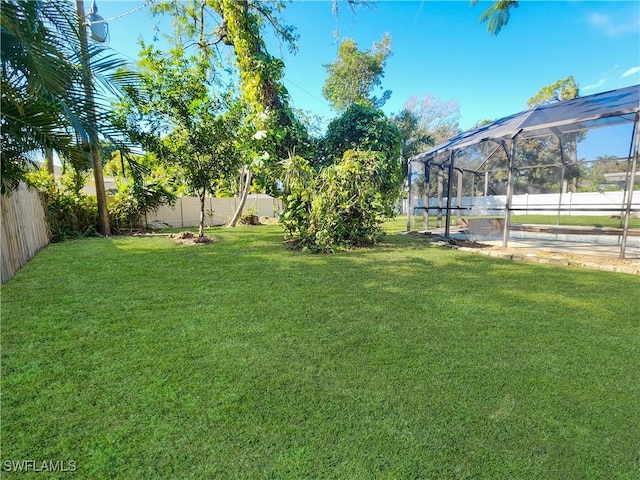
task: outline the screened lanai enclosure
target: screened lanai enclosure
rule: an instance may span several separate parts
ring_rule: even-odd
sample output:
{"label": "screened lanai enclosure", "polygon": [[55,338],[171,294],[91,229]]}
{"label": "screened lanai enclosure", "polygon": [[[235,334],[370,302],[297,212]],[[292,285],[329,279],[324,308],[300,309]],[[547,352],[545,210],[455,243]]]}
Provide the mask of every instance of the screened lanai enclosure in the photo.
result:
{"label": "screened lanai enclosure", "polygon": [[406,205],[408,229],[443,233],[445,237],[456,236],[507,247],[528,245],[532,248],[560,249],[593,254],[613,255],[629,259],[640,259],[640,170],[638,166],[640,99],[640,85],[540,106],[476,127],[410,159],[408,172],[409,192]]}

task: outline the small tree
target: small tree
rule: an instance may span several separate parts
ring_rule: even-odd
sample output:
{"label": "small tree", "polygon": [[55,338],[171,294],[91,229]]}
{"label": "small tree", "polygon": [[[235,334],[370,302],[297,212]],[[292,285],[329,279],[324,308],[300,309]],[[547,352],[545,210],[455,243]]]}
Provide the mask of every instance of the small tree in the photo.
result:
{"label": "small tree", "polygon": [[235,147],[235,134],[239,124],[238,108],[231,108],[233,101],[228,94],[214,94],[213,86],[207,79],[211,78],[210,66],[204,56],[186,57],[181,45],[177,45],[171,51],[169,56],[151,47],[144,47],[141,53],[141,72],[142,90],[128,90],[129,98],[126,102],[121,103],[116,121],[125,126],[132,138],[163,161],[178,168],[180,178],[200,199],[200,216],[199,237],[204,236],[205,207],[205,195],[213,190],[217,180],[233,174],[237,170],[240,159]]}

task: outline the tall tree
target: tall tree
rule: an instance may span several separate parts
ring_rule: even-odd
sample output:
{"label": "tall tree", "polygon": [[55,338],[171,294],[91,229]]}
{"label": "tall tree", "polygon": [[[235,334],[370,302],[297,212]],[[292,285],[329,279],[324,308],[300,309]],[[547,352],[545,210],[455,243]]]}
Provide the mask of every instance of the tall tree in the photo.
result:
{"label": "tall tree", "polygon": [[358,103],[378,108],[382,107],[391,95],[391,91],[386,89],[379,98],[372,96],[373,90],[381,85],[381,80],[384,75],[384,68],[387,60],[391,54],[391,38],[388,34],[384,34],[381,42],[374,42],[372,49],[367,51],[358,50],[356,41],[349,39],[344,39],[340,45],[337,57],[332,64],[325,65],[328,75],[322,90],[323,95],[331,104],[336,111],[343,111],[351,105]]}
{"label": "tall tree", "polygon": [[434,144],[434,140],[425,127],[421,124],[420,119],[416,113],[408,109],[404,108],[400,113],[392,116],[390,120],[400,131],[402,135],[402,159],[408,159],[425,150]]}
{"label": "tall tree", "polygon": [[[235,63],[239,76],[240,95],[247,108],[247,118],[242,127],[246,132],[243,137],[249,139],[244,146],[248,153],[247,162],[242,169],[246,177],[243,183],[249,186],[253,172],[263,169],[267,165],[275,167],[279,156],[283,156],[283,151],[293,147],[298,137],[305,129],[296,121],[292,110],[288,104],[288,93],[282,84],[284,63],[269,53],[263,38],[264,26],[271,26],[276,37],[294,51],[297,37],[293,28],[282,23],[280,17],[285,5],[283,1],[266,2],[258,0],[191,0],[187,2],[180,0],[172,0],[158,3],[153,11],[172,14],[177,31],[183,36],[191,39],[198,48],[212,56],[220,44],[233,48]],[[230,224],[233,226],[241,214],[246,197],[245,193]]]}
{"label": "tall tree", "polygon": [[404,104],[404,110],[414,115],[417,119],[418,137],[420,137],[420,132],[430,137],[434,145],[436,145],[456,135],[460,132],[460,107],[456,100],[443,101],[432,94],[427,94],[420,98],[412,97]]}
{"label": "tall tree", "polygon": [[392,122],[387,119],[382,111],[371,106],[359,104],[353,104],[346,109],[343,114],[329,123],[323,143],[323,156],[318,167],[334,164],[342,160],[344,153],[348,150],[359,150],[379,152],[387,161],[398,162],[401,151],[401,132]]}
{"label": "tall tree", "polygon": [[[527,188],[534,189],[533,193],[556,191],[560,188],[564,188],[564,184],[568,179],[572,179],[572,191],[577,191],[579,177],[581,172],[577,162],[577,143],[584,137],[584,133],[569,133],[561,135],[528,139],[519,143],[519,158],[523,166],[532,167],[525,171]],[[555,102],[574,99],[579,97],[579,87],[572,75],[544,87],[535,95],[528,100],[527,104],[530,108]],[[541,167],[541,165],[554,165],[561,164],[561,168],[555,168]]]}
{"label": "tall tree", "polygon": [[407,173],[407,163],[408,159],[434,145],[438,144],[459,133],[460,129],[459,125],[460,115],[459,105],[455,100],[443,101],[428,93],[421,98],[412,97],[404,104],[403,109],[399,114],[392,116],[391,121],[401,130],[403,146],[402,148],[403,168],[402,172]]}

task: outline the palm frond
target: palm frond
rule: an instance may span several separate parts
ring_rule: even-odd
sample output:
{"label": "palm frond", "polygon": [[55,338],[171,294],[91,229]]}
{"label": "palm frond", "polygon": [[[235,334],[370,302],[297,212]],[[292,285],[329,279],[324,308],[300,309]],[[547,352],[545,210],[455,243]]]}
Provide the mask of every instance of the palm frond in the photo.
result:
{"label": "palm frond", "polygon": [[62,1],[2,0],[0,9],[1,31],[0,46],[2,57],[2,107],[0,113],[2,128],[2,158],[3,188],[13,186],[27,168],[29,153],[46,148],[52,148],[78,168],[87,168],[87,147],[89,138],[104,138],[121,141],[122,135],[111,122],[109,111],[114,96],[121,97],[125,88],[135,88],[136,75],[123,69],[127,62],[112,55],[105,55],[103,46],[90,45],[86,59],[92,69],[90,88],[94,101],[92,106],[88,101],[79,36],[79,22],[72,2]]}

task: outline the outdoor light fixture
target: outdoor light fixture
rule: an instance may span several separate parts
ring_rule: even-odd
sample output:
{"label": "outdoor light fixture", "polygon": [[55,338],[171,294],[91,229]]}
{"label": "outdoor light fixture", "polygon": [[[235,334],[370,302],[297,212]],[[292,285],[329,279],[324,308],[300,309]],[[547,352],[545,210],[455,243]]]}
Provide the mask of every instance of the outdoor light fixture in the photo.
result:
{"label": "outdoor light fixture", "polygon": [[87,23],[90,29],[90,38],[95,41],[102,43],[106,43],[109,34],[108,29],[108,25],[104,19],[104,18],[97,14],[98,8],[95,0],[93,0],[89,13],[86,15]]}

